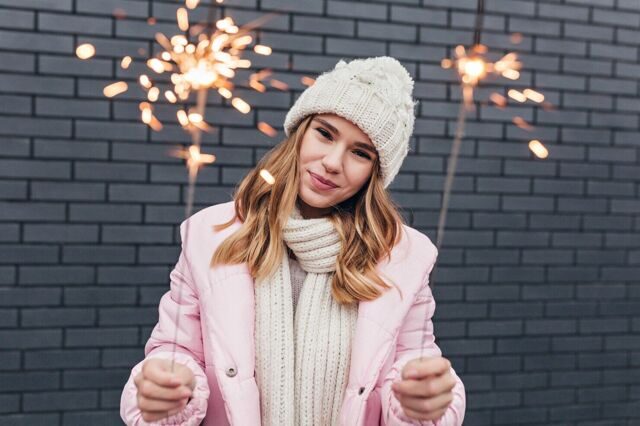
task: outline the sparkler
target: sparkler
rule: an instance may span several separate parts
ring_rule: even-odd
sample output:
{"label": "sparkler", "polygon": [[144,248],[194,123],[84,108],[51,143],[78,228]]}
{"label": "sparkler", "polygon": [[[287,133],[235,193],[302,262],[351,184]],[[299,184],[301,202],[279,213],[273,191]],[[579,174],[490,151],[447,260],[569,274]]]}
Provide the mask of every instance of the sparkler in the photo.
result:
{"label": "sparkler", "polygon": [[[185,0],[185,7],[177,8],[176,17],[178,27],[183,33],[168,37],[161,33],[155,33],[155,40],[164,50],[146,61],[146,65],[150,70],[150,74],[141,74],[137,81],[146,93],[146,100],[139,103],[141,121],[155,131],[162,131],[163,125],[154,114],[154,105],[162,96],[171,104],[183,104],[176,114],[177,123],[191,136],[191,147],[172,150],[169,155],[184,159],[188,170],[188,187],[185,211],[185,219],[191,216],[198,170],[216,160],[216,155],[202,153],[200,148],[203,131],[211,131],[212,127],[205,120],[205,111],[209,90],[215,90],[240,112],[247,115],[251,110],[251,105],[241,98],[234,95],[234,84],[232,80],[236,75],[236,69],[249,69],[252,61],[241,57],[246,48],[254,41],[250,32],[277,14],[271,13],[240,27],[236,25],[231,17],[226,17],[213,23],[213,6],[224,0],[212,0],[206,25],[191,25],[188,12],[198,6],[200,0]],[[248,86],[259,92],[266,92],[266,87],[261,80],[272,74],[268,69],[250,75]],[[178,306],[175,320],[176,324],[171,361],[171,373],[175,368],[175,355],[178,335],[182,294],[182,286],[178,286]],[[105,86],[103,94],[109,98],[117,96],[128,90],[128,84],[122,80]],[[79,59],[90,59],[95,53],[95,48],[89,43],[77,47],[76,53]],[[273,52],[270,46],[255,44],[252,51],[260,55],[269,55]],[[259,122],[258,129],[273,138],[277,133],[273,127],[264,122]],[[273,79],[270,85],[280,90],[288,90],[288,85]],[[121,60],[121,67],[126,70],[133,60],[129,55]],[[261,175],[270,185],[275,181],[268,171],[262,170]],[[170,85],[161,88],[161,77],[169,74]],[[183,244],[189,239],[189,222],[187,221]],[[125,13],[117,9],[114,14],[118,20],[125,17]],[[194,95],[197,100],[191,109],[186,105]],[[155,25],[155,19],[148,18],[148,25]]]}
{"label": "sparkler", "polygon": [[[455,59],[444,58],[440,64],[444,69],[455,68],[460,79],[462,97],[458,111],[455,134],[449,158],[443,193],[443,199],[438,221],[436,247],[440,251],[442,244],[451,191],[465,125],[467,111],[473,109],[474,105],[473,95],[475,87],[484,79],[490,76],[501,76],[511,80],[517,80],[520,76],[521,65],[516,54],[512,52],[508,53],[496,62],[491,62],[487,57],[487,47],[481,44],[480,39],[484,9],[484,0],[478,0],[473,44],[469,51],[462,45],[455,47]],[[526,89],[522,92],[511,88],[508,92],[508,97],[520,103],[530,100],[537,103],[541,103],[545,100],[542,94],[532,89]],[[548,151],[540,141],[532,140],[529,144],[530,149],[539,159],[548,157]],[[492,93],[489,99],[499,108],[504,108],[507,104],[507,98],[498,93]],[[518,127],[531,132],[534,128],[521,117],[516,117],[512,120]],[[423,358],[428,318],[425,318],[420,358]],[[429,285],[433,291],[435,284],[436,261],[429,278]],[[516,33],[511,39],[515,42],[519,42],[521,35]]]}

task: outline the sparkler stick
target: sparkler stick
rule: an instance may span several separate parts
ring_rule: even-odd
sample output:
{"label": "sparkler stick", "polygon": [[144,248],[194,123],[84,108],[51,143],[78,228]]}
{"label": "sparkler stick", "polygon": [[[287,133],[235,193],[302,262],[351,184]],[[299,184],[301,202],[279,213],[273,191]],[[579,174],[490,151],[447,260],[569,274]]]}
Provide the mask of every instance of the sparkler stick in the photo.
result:
{"label": "sparkler stick", "polygon": [[[466,119],[466,112],[474,107],[473,98],[473,90],[485,76],[492,74],[515,80],[520,76],[519,69],[521,65],[518,61],[515,53],[508,53],[495,63],[488,62],[483,55],[488,50],[480,41],[484,11],[484,0],[478,0],[473,45],[468,55],[463,45],[455,48],[456,60],[444,59],[442,63],[443,68],[449,68],[455,65],[460,78],[462,95],[458,112],[455,134],[448,162],[447,171],[443,192],[443,200],[439,215],[436,242],[436,247],[439,253],[443,242],[447,215],[460,147],[463,138]],[[513,90],[509,90],[509,97],[525,103],[528,99],[538,103],[544,100],[543,95],[531,89],[526,89],[523,93]],[[529,143],[531,151],[540,158],[546,158],[547,153],[546,149],[538,140]],[[426,317],[423,328],[420,359],[423,359],[426,340],[426,329],[430,318]],[[497,106],[503,108],[506,104],[506,99],[501,95],[494,93],[490,98]],[[534,128],[520,117],[516,117],[513,121],[519,127],[530,131]],[[429,285],[433,291],[438,263],[437,260],[429,276]]]}

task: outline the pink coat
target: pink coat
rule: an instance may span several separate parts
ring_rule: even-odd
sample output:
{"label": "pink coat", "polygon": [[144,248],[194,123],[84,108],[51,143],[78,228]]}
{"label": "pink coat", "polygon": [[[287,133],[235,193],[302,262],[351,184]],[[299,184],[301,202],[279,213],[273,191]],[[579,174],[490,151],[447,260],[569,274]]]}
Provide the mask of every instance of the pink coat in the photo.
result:
{"label": "pink coat", "polygon": [[[196,382],[193,398],[181,412],[154,424],[224,426],[260,426],[260,408],[259,393],[254,374],[254,283],[246,264],[209,266],[211,256],[219,244],[242,224],[239,220],[229,228],[217,233],[212,230],[212,224],[228,221],[235,213],[233,201],[205,208],[181,224],[181,234],[184,241],[187,222],[189,227],[189,235],[175,268],[171,273],[170,291],[162,296],[159,306],[159,319],[145,347],[146,360],[152,357],[171,359],[180,286],[182,290],[179,326],[176,349],[176,361],[185,364],[194,371]],[[436,304],[428,284],[428,274],[433,267],[437,254],[436,248],[425,235],[405,225],[402,239],[392,250],[391,262],[385,258],[376,269],[390,278],[402,289],[403,298],[394,287],[375,300],[360,303],[352,351],[349,377],[341,412],[341,425],[410,425],[453,426],[462,425],[466,406],[465,387],[455,371],[450,368],[457,382],[453,390],[454,398],[444,415],[439,420],[419,422],[406,417],[390,386],[398,378],[405,363],[420,356],[425,318],[433,316]],[[144,360],[133,367],[131,375],[122,392],[120,414],[127,425],[146,425],[137,406],[134,378],[141,370]],[[425,339],[424,356],[442,356],[441,350],[435,343],[432,323],[429,318]]]}

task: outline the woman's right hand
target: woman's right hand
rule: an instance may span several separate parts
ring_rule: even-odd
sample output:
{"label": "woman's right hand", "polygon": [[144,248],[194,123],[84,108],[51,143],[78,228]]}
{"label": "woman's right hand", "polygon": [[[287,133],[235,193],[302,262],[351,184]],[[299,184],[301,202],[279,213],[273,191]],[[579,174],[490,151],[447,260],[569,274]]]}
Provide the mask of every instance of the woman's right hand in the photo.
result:
{"label": "woman's right hand", "polygon": [[180,412],[188,403],[195,387],[195,377],[190,368],[177,362],[174,363],[174,374],[171,373],[171,360],[151,358],[144,363],[141,372],[133,379],[137,389],[137,404],[142,413],[143,420],[147,422],[154,422]]}

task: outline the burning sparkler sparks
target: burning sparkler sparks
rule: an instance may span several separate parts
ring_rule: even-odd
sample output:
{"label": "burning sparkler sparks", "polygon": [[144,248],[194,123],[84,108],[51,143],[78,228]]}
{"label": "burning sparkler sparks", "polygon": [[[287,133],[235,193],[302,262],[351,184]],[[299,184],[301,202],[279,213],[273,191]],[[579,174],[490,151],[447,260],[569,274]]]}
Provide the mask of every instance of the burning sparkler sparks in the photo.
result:
{"label": "burning sparkler sparks", "polygon": [[[463,45],[458,45],[455,49],[455,59],[444,58],[441,62],[441,66],[446,69],[452,68],[457,71],[460,81],[462,96],[458,113],[454,140],[449,158],[443,193],[443,200],[438,221],[436,247],[438,251],[441,249],[452,186],[465,125],[467,111],[474,107],[473,95],[475,87],[485,78],[501,76],[511,80],[517,80],[520,76],[520,70],[522,66],[515,53],[511,52],[506,54],[496,62],[490,62],[487,53],[487,47],[480,43],[480,39],[484,9],[484,0],[478,0],[474,38],[472,46],[468,51]],[[532,89],[526,89],[522,92],[511,88],[508,92],[508,97],[520,103],[530,100],[536,103],[541,103],[545,100],[542,94]],[[529,149],[539,158],[547,158],[549,152],[539,140],[530,140]],[[498,93],[492,93],[489,100],[499,108],[505,108],[509,99]],[[535,129],[521,117],[516,117],[512,120],[518,127],[528,131]],[[435,282],[436,262],[429,278],[429,285],[433,289]],[[519,43],[522,38],[522,34],[516,33],[511,36],[512,42]],[[428,335],[423,329],[423,339],[420,358],[422,358],[425,345],[424,338]],[[426,318],[423,328],[428,327],[428,318]]]}

